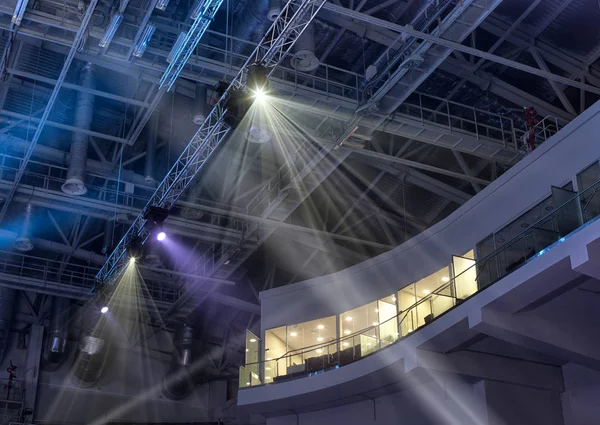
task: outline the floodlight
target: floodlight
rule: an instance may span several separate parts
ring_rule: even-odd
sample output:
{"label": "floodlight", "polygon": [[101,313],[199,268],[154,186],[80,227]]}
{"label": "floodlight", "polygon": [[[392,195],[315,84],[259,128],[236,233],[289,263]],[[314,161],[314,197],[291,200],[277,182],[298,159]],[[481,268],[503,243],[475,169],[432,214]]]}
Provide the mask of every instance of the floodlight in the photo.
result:
{"label": "floodlight", "polygon": [[104,314],[108,312],[108,308],[107,306],[103,306],[100,311],[103,315]]}
{"label": "floodlight", "polygon": [[159,241],[163,241],[166,237],[166,233],[161,231],[157,235],[157,240]]}

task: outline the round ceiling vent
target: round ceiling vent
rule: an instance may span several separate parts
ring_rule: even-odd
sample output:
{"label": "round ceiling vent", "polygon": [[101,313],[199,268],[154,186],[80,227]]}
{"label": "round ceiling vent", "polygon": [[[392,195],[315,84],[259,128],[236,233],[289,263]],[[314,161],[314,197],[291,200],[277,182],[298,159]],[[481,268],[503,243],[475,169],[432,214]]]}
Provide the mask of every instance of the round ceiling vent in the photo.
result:
{"label": "round ceiling vent", "polygon": [[193,123],[196,125],[201,125],[204,121],[206,119],[205,114],[201,113],[197,113],[199,114],[194,115],[192,119]]}
{"label": "round ceiling vent", "polygon": [[299,71],[304,72],[309,72],[313,71],[317,69],[319,65],[319,60],[312,51],[308,50],[299,50],[294,56],[291,60],[291,64],[293,68]]}
{"label": "round ceiling vent", "polygon": [[17,239],[16,237],[14,244],[14,248],[19,251],[25,252],[30,251],[33,249],[33,245],[30,239],[26,237],[18,237]]}
{"label": "round ceiling vent", "polygon": [[61,190],[65,193],[70,195],[81,196],[87,194],[87,189],[83,181],[77,178],[72,178],[66,180],[64,184],[61,186]]}

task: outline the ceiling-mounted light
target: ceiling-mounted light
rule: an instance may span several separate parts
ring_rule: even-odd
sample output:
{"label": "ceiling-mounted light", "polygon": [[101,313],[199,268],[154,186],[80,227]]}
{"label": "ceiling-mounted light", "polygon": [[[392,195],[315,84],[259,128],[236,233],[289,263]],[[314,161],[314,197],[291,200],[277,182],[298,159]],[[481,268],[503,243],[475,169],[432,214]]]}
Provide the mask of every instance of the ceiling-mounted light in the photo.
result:
{"label": "ceiling-mounted light", "polygon": [[200,17],[204,14],[205,5],[206,1],[204,0],[198,0],[194,6],[194,7],[190,16],[191,19],[194,20],[198,19]]}
{"label": "ceiling-mounted light", "polygon": [[157,234],[157,239],[158,241],[162,241],[165,240],[166,236],[166,233],[163,231],[162,231]]}
{"label": "ceiling-mounted light", "polygon": [[155,8],[160,10],[163,11],[166,9],[168,5],[170,0],[158,0],[157,4],[156,4]]}
{"label": "ceiling-mounted light", "polygon": [[28,3],[28,0],[17,0],[17,3],[11,20],[14,25],[18,26],[20,25],[25,11]]}
{"label": "ceiling-mounted light", "polygon": [[123,19],[123,16],[118,13],[112,15],[108,26],[106,29],[104,34],[101,40],[100,39],[99,47],[103,48],[107,48],[111,42],[119,26]]}
{"label": "ceiling-mounted light", "polygon": [[143,31],[141,36],[137,43],[132,54],[135,57],[142,57],[156,29],[155,25],[147,24]]}
{"label": "ceiling-mounted light", "polygon": [[169,64],[170,63],[172,62],[174,58],[178,57],[179,54],[181,49],[183,48],[187,34],[185,32],[181,32],[178,37],[169,54],[166,60]]}

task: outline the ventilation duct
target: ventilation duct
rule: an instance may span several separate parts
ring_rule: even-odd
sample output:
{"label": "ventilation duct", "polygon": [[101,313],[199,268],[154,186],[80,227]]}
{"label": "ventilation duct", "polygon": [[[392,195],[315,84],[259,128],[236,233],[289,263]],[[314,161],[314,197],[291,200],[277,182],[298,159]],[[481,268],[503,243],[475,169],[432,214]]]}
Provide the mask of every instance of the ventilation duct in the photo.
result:
{"label": "ventilation duct", "polygon": [[109,255],[112,251],[112,239],[114,228],[114,220],[106,220],[104,227],[103,244],[102,253],[105,255]]}
{"label": "ventilation duct", "polygon": [[0,287],[0,362],[3,359],[7,346],[13,314],[13,307],[15,299],[15,291],[12,289]]}
{"label": "ventilation duct", "polygon": [[31,231],[33,210],[33,206],[30,204],[26,204],[25,206],[23,223],[20,234],[15,240],[14,245],[15,249],[19,251],[25,252],[33,250],[33,244],[31,240]]}
{"label": "ventilation duct", "polygon": [[66,298],[53,297],[52,302],[52,308],[45,357],[46,361],[51,364],[58,365],[62,362],[65,354],[68,334],[68,323],[70,304],[70,300]]}
{"label": "ventilation duct", "polygon": [[269,0],[248,0],[246,5],[239,13],[234,23],[232,50],[235,54],[244,55],[248,54],[254,47],[250,44],[241,40],[256,43],[264,36],[269,25],[269,20],[267,16],[269,8]]}
{"label": "ventilation duct", "polygon": [[191,368],[193,360],[193,330],[189,325],[185,324],[177,330],[174,339],[174,348],[170,367],[169,371],[163,380],[163,394],[168,398],[174,400],[180,400],[185,398],[194,390],[194,385]]}
{"label": "ventilation duct", "polygon": [[196,93],[192,111],[193,117],[192,121],[196,125],[201,125],[204,121],[209,111],[208,105],[206,101],[207,97],[207,90],[206,85],[198,83],[196,86]]}
{"label": "ventilation duct", "polygon": [[[62,186],[62,192],[72,195],[83,195],[88,192],[85,183],[85,177],[88,143],[88,135],[78,132],[74,132],[72,138],[72,143],[70,153],[70,162],[67,174],[67,179]],[[91,93],[84,91],[78,92],[77,101],[75,112],[74,126],[79,129],[90,130],[93,115],[94,97]],[[85,89],[94,89],[94,76],[93,65],[88,62],[83,68],[80,75],[80,80],[81,86]]]}
{"label": "ventilation duct", "polygon": [[106,320],[105,316],[101,314],[97,306],[93,303],[89,303],[83,314],[81,326],[81,331],[77,354],[73,370],[73,376],[77,385],[81,387],[89,387],[95,384],[101,376],[105,365],[110,346],[106,328]]}
{"label": "ventilation duct", "polygon": [[146,152],[145,161],[145,169],[144,174],[145,178],[145,182],[150,185],[154,185],[156,182],[155,176],[156,162],[156,149],[158,133],[158,126],[159,122],[158,118],[158,114],[154,113],[151,117],[149,124],[149,132],[147,140]]}
{"label": "ventilation duct", "polygon": [[269,5],[268,12],[267,16],[270,21],[275,21],[281,12],[282,10],[282,1],[280,0],[269,0]]}
{"label": "ventilation duct", "polygon": [[303,72],[310,72],[316,70],[319,65],[319,61],[314,52],[315,51],[314,30],[314,24],[309,24],[297,41],[295,46],[297,51],[291,60],[292,67],[297,70]]}

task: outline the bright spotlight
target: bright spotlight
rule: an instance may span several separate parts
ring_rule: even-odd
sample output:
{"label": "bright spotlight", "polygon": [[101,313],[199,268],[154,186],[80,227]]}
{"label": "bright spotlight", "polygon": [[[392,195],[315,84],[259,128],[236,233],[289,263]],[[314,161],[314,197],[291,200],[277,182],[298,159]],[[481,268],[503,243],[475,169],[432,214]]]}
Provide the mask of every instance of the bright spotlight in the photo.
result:
{"label": "bright spotlight", "polygon": [[254,98],[259,102],[263,102],[264,101],[268,98],[267,94],[264,89],[260,88],[257,88],[253,93]]}
{"label": "bright spotlight", "polygon": [[166,237],[166,233],[164,232],[159,232],[157,236],[157,240],[159,241],[163,241]]}
{"label": "bright spotlight", "polygon": [[103,307],[102,307],[100,311],[101,311],[102,314],[104,314],[108,312],[108,308],[109,307],[105,306]]}
{"label": "bright spotlight", "polygon": [[135,257],[130,257],[130,263],[135,263],[136,260]]}

